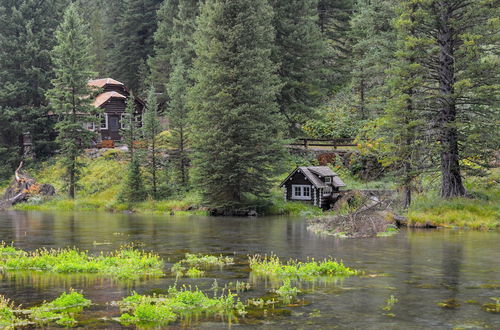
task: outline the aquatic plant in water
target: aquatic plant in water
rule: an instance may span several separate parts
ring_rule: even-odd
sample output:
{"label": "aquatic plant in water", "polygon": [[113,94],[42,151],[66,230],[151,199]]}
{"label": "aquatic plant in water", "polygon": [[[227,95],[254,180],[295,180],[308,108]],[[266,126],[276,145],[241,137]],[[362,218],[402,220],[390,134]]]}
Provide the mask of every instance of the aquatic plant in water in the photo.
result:
{"label": "aquatic plant in water", "polygon": [[491,297],[493,298],[489,298],[495,302],[493,303],[487,303],[482,305],[482,308],[486,311],[492,313],[500,313],[500,297]]}
{"label": "aquatic plant in water", "polygon": [[9,299],[5,297],[0,295],[0,329],[13,329],[17,325],[23,321],[17,317],[14,312],[14,305]]}
{"label": "aquatic plant in water", "polygon": [[450,309],[454,309],[460,307],[460,304],[458,300],[453,298],[451,298],[438,303],[437,305],[440,307]]}
{"label": "aquatic plant in water", "polygon": [[23,270],[60,273],[95,273],[115,277],[119,279],[134,279],[144,276],[159,276],[163,275],[163,262],[157,254],[145,252],[134,248],[133,246],[125,246],[118,250],[107,254],[102,253],[97,256],[88,255],[88,252],[76,249],[39,249],[32,252],[27,252],[13,247],[2,242],[0,245],[0,269],[11,271]]}
{"label": "aquatic plant in water", "polygon": [[[174,273],[177,277],[181,277],[185,275],[189,277],[199,277],[203,276],[204,272],[198,268],[202,267],[206,269],[213,267],[221,267],[232,264],[234,263],[234,259],[230,257],[207,255],[186,253],[185,258],[174,264],[171,268],[172,273]],[[187,267],[191,267],[187,271],[186,270]]]}
{"label": "aquatic plant in water", "polygon": [[293,299],[297,296],[300,291],[297,287],[293,287],[292,288],[290,279],[285,279],[283,285],[274,291],[280,298],[280,300],[286,304],[287,304],[291,303]]}
{"label": "aquatic plant in water", "polygon": [[303,279],[313,279],[314,277],[325,276],[345,276],[358,275],[362,273],[361,271],[352,269],[347,267],[341,262],[330,259],[325,259],[319,262],[313,259],[303,262],[291,259],[284,263],[275,255],[268,256],[254,255],[249,258],[250,263],[250,267],[255,274],[261,276],[295,277]]}
{"label": "aquatic plant in water", "polygon": [[15,308],[13,303],[5,297],[0,296],[0,329],[12,329],[31,325],[44,326],[53,323],[61,326],[68,327],[76,326],[78,322],[76,321],[75,316],[82,312],[84,308],[90,305],[91,301],[87,299],[80,293],[70,289],[69,293],[64,292],[61,296],[50,302],[46,302],[39,306],[28,309]]}
{"label": "aquatic plant in water", "polygon": [[76,326],[77,322],[74,317],[77,314],[81,313],[84,307],[90,306],[91,301],[85,298],[82,294],[70,289],[70,293],[65,292],[60,296],[51,302],[45,303],[40,306],[31,309],[30,319],[35,323],[39,325],[47,324],[55,321],[55,323],[62,326],[71,327]]}
{"label": "aquatic plant in water", "polygon": [[184,263],[193,266],[197,265],[198,266],[204,266],[206,267],[211,266],[218,266],[223,267],[221,266],[229,265],[234,263],[234,258],[229,257],[220,255],[220,256],[207,255],[186,253],[185,258],[180,261],[180,263]]}
{"label": "aquatic plant in water", "polygon": [[205,316],[216,315],[224,315],[229,317],[235,312],[241,315],[245,313],[245,306],[237,299],[235,294],[228,292],[217,297],[211,298],[197,288],[193,289],[189,287],[184,286],[179,289],[175,286],[169,287],[167,295],[154,295],[150,296],[140,295],[135,292],[118,303],[120,310],[123,314],[120,317],[120,322],[124,324],[143,324],[152,323],[165,325],[180,318],[187,318],[193,315],[197,315],[204,314]]}
{"label": "aquatic plant in water", "polygon": [[382,309],[386,311],[391,311],[394,306],[398,301],[398,299],[393,295],[392,295],[386,300],[386,304]]}
{"label": "aquatic plant in water", "polygon": [[189,277],[194,278],[201,277],[203,276],[205,272],[195,267],[191,267],[191,268],[187,270],[186,275]]}

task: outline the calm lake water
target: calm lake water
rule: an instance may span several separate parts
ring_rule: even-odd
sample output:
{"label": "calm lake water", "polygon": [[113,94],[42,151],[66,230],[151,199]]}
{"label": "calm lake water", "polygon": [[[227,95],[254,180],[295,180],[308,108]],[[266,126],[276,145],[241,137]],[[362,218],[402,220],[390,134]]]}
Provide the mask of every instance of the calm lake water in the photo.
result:
{"label": "calm lake water", "polygon": [[[247,255],[274,253],[282,258],[295,258],[299,259],[332,257],[343,260],[347,266],[364,270],[369,276],[347,278],[340,281],[324,281],[302,284],[305,306],[285,308],[288,312],[266,317],[251,316],[229,323],[216,319],[192,321],[188,326],[203,328],[305,328],[410,329],[435,328],[500,328],[500,314],[489,313],[481,309],[480,304],[493,302],[490,297],[500,297],[500,232],[488,232],[439,230],[404,231],[392,237],[367,239],[341,239],[319,236],[307,231],[305,219],[278,217],[250,219],[242,218],[172,217],[125,215],[0,212],[0,241],[15,242],[15,247],[31,250],[41,247],[76,247],[94,252],[115,250],[124,244],[132,242],[144,244],[144,249],[158,252],[167,262],[167,273],[173,263],[181,259],[186,252],[197,253],[234,255],[237,264],[225,268],[206,272],[205,277],[198,279],[179,279],[178,284],[190,283],[208,291],[216,278],[220,287],[237,280],[253,282],[253,289],[240,295],[242,299],[262,297],[270,288],[270,282],[251,279],[247,261]],[[163,290],[176,282],[172,276],[126,283],[94,276],[74,275],[51,275],[36,273],[0,273],[0,293],[27,307],[56,297],[69,288],[80,290],[96,304],[84,312],[82,326],[90,328],[121,328],[120,324],[110,319],[119,315],[117,308],[106,304],[130,294],[133,290],[145,294]],[[382,308],[391,294],[398,299],[391,312],[395,316],[387,316]],[[461,306],[455,309],[443,309],[436,304],[448,299],[457,299]],[[181,326],[178,322],[173,328]]]}

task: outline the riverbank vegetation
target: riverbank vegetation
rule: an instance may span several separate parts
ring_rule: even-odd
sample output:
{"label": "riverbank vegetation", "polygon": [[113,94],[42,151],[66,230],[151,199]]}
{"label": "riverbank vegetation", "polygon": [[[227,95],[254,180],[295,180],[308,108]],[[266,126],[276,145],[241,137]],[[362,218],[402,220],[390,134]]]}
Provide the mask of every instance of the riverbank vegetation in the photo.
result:
{"label": "riverbank vegetation", "polygon": [[130,247],[123,247],[122,249],[106,254],[102,253],[96,256],[92,256],[88,252],[75,249],[40,249],[30,252],[24,251],[3,243],[0,246],[0,269],[7,271],[21,271],[26,270],[38,272],[53,273],[93,273],[123,280],[129,280],[147,276],[159,276],[163,275],[163,262],[157,254],[146,252]]}

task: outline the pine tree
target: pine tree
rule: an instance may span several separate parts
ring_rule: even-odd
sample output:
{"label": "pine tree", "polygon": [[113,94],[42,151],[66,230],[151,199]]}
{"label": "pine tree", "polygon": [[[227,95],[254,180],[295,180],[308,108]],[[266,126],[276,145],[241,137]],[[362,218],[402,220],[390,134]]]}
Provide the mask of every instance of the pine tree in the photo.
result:
{"label": "pine tree", "polygon": [[199,0],[187,0],[179,3],[178,7],[177,16],[173,19],[173,23],[171,39],[172,48],[171,61],[172,70],[169,81],[166,86],[169,100],[167,109],[167,113],[169,120],[169,129],[172,135],[172,145],[178,152],[173,158],[177,177],[184,188],[188,185],[188,165],[189,161],[187,153],[187,148],[189,141],[189,115],[190,109],[187,100],[188,89],[193,86],[193,82],[189,75],[195,56],[193,45],[193,35],[196,29],[196,19],[199,14]]}
{"label": "pine tree", "polygon": [[416,36],[413,40],[423,48],[422,55],[415,60],[429,71],[424,86],[429,104],[427,111],[427,118],[433,125],[431,133],[438,144],[438,150],[442,180],[441,189],[441,196],[445,198],[465,195],[465,190],[462,180],[462,174],[464,167],[464,160],[486,166],[498,144],[498,131],[495,126],[498,121],[499,115],[496,107],[498,103],[498,57],[494,56],[493,48],[498,47],[498,25],[499,3],[494,1],[441,0],[416,1],[419,22],[415,30]]}
{"label": "pine tree", "polygon": [[212,207],[225,207],[232,208],[244,205],[247,195],[261,196],[268,193],[274,172],[279,166],[282,155],[282,141],[279,136],[280,126],[280,117],[276,99],[278,80],[275,74],[276,68],[271,59],[271,55],[275,33],[272,26],[272,9],[265,0],[217,0],[206,2],[202,7],[195,38],[195,49],[197,57],[194,63],[193,75],[195,83],[190,95],[193,108],[193,136],[195,179],[202,191],[206,203]]}
{"label": "pine tree", "polygon": [[52,58],[55,68],[55,77],[52,81],[53,87],[47,93],[51,108],[59,115],[60,121],[55,125],[58,133],[57,141],[60,146],[60,152],[62,156],[62,161],[66,171],[66,181],[70,198],[75,198],[75,191],[80,171],[83,165],[78,159],[85,148],[89,146],[94,135],[91,131],[84,128],[85,123],[95,121],[95,109],[91,103],[91,91],[87,85],[88,80],[95,76],[91,70],[92,64],[92,58],[90,54],[91,42],[87,36],[87,29],[75,4],[71,4],[65,12],[63,21],[55,33],[57,43],[52,52]]}
{"label": "pine tree", "polygon": [[273,22],[276,32],[274,60],[279,66],[277,72],[280,77],[282,86],[278,99],[281,113],[289,124],[289,128],[293,132],[297,124],[303,124],[313,112],[314,107],[318,105],[325,93],[322,87],[321,72],[324,65],[326,46],[320,32],[318,21],[317,0],[271,0],[275,13]]}
{"label": "pine tree", "polygon": [[158,182],[160,166],[160,161],[157,136],[161,131],[161,129],[158,112],[158,104],[154,87],[150,87],[146,103],[146,108],[143,117],[143,136],[147,144],[147,171],[149,172],[151,183],[151,189],[150,194],[153,199],[158,199],[159,197],[158,190],[159,182]]}
{"label": "pine tree", "polygon": [[137,91],[144,77],[140,77],[139,73],[141,65],[153,52],[153,35],[156,29],[156,12],[161,2],[160,0],[125,0],[123,4],[123,12],[115,28],[115,42],[111,61],[113,77],[121,81],[133,91]]}
{"label": "pine tree", "polygon": [[170,81],[168,85],[168,92],[170,100],[168,108],[168,114],[170,131],[172,135],[171,145],[175,147],[177,153],[174,157],[175,167],[180,179],[180,182],[185,188],[188,182],[188,161],[187,148],[189,132],[189,111],[187,101],[187,93],[189,85],[187,77],[189,76],[185,66],[179,61],[171,75]]}
{"label": "pine tree", "polygon": [[318,0],[318,8],[319,18],[318,23],[321,33],[327,44],[327,53],[323,62],[324,70],[322,75],[328,83],[328,87],[335,91],[348,84],[350,77],[352,60],[351,57],[351,41],[349,37],[350,25],[355,0]]}
{"label": "pine tree", "polygon": [[[154,51],[152,57],[149,58],[148,63],[151,73],[151,81],[159,93],[166,94],[166,88],[172,69],[172,56],[174,49],[172,42],[174,19],[178,12],[178,8],[179,0],[165,0],[161,5],[157,15],[157,29],[154,35]],[[166,95],[164,95],[162,99],[166,99]]]}
{"label": "pine tree", "polygon": [[123,117],[122,122],[125,128],[121,130],[123,141],[127,144],[130,157],[127,175],[122,191],[120,194],[120,199],[128,203],[129,207],[134,203],[142,201],[145,199],[145,190],[139,160],[140,156],[135,149],[135,144],[138,140],[140,131],[137,118],[134,95],[131,93],[127,101],[124,119]]}
{"label": "pine tree", "polygon": [[397,17],[394,11],[395,5],[395,0],[359,0],[354,7],[349,34],[351,42],[352,61],[351,68],[351,87],[356,93],[356,99],[355,106],[361,119],[377,118],[383,111],[387,94],[388,78],[387,71],[390,67],[396,50],[396,34],[391,22]]}
{"label": "pine tree", "polygon": [[6,175],[10,176],[19,163],[24,153],[22,142],[22,134],[29,132],[33,140],[33,150],[36,157],[41,158],[51,155],[55,147],[53,143],[55,136],[51,119],[47,116],[45,92],[50,86],[50,81],[54,74],[49,52],[55,44],[54,32],[62,16],[64,0],[49,0],[41,2],[34,0],[2,0],[0,4],[0,118],[0,177]]}
{"label": "pine tree", "polygon": [[379,126],[379,132],[385,140],[386,150],[383,160],[392,170],[397,172],[402,190],[404,209],[409,208],[412,202],[412,192],[414,188],[414,183],[429,162],[426,156],[430,151],[428,142],[425,138],[426,127],[423,115],[426,104],[423,96],[424,92],[422,86],[426,72],[424,68],[415,61],[422,54],[418,46],[414,41],[416,34],[416,27],[419,23],[416,3],[403,3],[398,6],[399,18],[395,20],[394,29],[398,36],[396,57],[392,60],[388,85],[391,90],[391,97],[386,107],[383,124]]}

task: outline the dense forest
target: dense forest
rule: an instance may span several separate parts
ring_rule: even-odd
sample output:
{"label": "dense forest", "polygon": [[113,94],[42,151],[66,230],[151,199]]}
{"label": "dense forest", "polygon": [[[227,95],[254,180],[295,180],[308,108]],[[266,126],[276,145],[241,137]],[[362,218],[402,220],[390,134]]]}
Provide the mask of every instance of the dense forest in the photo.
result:
{"label": "dense forest", "polygon": [[[62,157],[69,196],[75,198],[82,167],[80,157],[93,140],[93,133],[81,127],[84,123],[98,120],[99,116],[88,97],[92,92],[86,84],[91,79],[109,77],[123,82],[133,94],[145,100],[146,107],[141,126],[134,120],[132,105],[122,132],[129,150],[126,183],[120,198],[129,202],[137,202],[147,198],[160,199],[173,191],[198,190],[207,205],[218,207],[241,207],[253,198],[266,196],[283,168],[287,143],[296,138],[356,138],[359,162],[374,161],[397,181],[406,208],[412,203],[412,195],[425,173],[440,173],[440,197],[447,198],[467,195],[462,178],[468,173],[479,174],[490,166],[500,145],[499,77],[500,69],[499,52],[500,4],[493,0],[109,0],[0,0],[0,179],[7,180],[26,155],[22,137],[29,133],[33,143],[31,162],[41,162],[57,154]],[[165,163],[162,150],[162,139],[166,134],[175,155]],[[160,118],[168,118],[168,133],[160,123]],[[170,188],[163,188],[167,176]]]}

